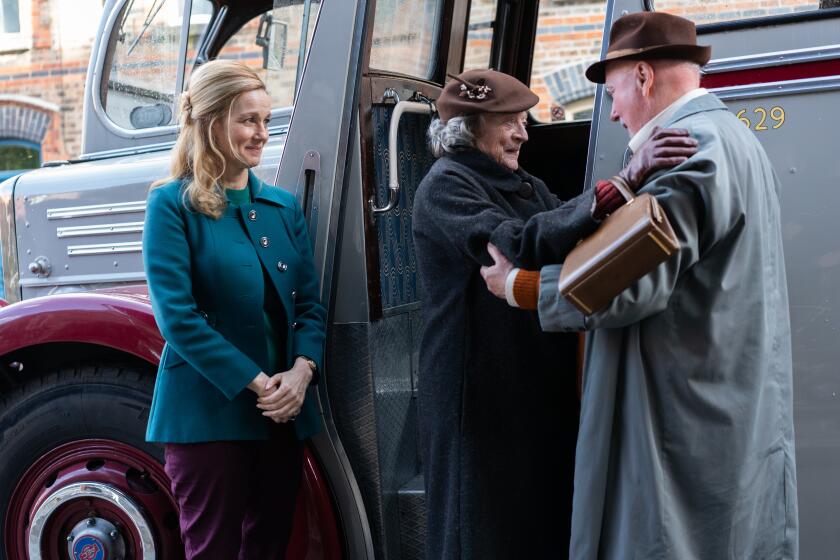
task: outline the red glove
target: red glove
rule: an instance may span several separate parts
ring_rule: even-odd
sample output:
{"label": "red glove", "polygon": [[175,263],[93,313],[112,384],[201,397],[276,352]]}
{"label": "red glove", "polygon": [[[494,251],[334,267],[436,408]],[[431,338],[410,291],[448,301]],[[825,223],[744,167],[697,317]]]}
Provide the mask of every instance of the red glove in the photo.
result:
{"label": "red glove", "polygon": [[594,219],[600,221],[627,202],[612,182],[605,180],[601,180],[596,183],[595,207],[592,213]]}

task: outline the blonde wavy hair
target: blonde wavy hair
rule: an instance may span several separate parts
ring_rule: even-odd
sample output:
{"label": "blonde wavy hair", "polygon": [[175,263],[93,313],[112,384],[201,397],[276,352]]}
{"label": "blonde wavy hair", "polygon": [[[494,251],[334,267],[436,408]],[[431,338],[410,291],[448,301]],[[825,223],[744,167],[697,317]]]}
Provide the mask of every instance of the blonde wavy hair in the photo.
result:
{"label": "blonde wavy hair", "polygon": [[226,171],[226,159],[217,145],[213,130],[217,122],[225,123],[224,130],[228,129],[233,104],[240,94],[266,88],[265,83],[254,71],[241,63],[229,60],[214,60],[205,63],[195,70],[190,77],[188,88],[180,97],[180,132],[171,156],[170,177],[153,183],[151,189],[176,179],[185,180],[184,199],[192,209],[215,219],[220,218],[228,204],[219,180]]}

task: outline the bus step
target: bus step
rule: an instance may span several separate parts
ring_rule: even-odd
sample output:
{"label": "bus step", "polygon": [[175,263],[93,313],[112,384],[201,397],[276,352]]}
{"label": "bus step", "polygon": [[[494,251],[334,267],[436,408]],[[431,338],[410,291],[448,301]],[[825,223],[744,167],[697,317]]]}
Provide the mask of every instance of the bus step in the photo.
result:
{"label": "bus step", "polygon": [[400,559],[405,560],[422,560],[424,556],[424,547],[426,530],[425,507],[425,494],[424,483],[422,474],[418,474],[398,491],[398,497],[400,521]]}

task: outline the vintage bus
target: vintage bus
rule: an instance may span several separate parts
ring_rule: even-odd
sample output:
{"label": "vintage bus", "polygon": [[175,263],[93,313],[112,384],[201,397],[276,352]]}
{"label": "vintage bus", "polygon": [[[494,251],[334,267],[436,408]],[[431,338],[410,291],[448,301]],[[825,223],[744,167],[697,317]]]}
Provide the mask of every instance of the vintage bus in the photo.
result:
{"label": "vintage bus", "polygon": [[[840,120],[834,103],[840,99],[840,10],[822,0],[708,0],[518,0],[106,0],[86,79],[83,154],[74,161],[54,162],[0,184],[0,513],[0,559],[80,559],[79,540],[99,542],[107,559],[181,559],[176,507],[162,468],[162,448],[144,442],[144,430],[163,341],[152,316],[142,267],[140,238],[150,181],[165,176],[177,121],[177,98],[195,65],[216,57],[239,58],[259,70],[268,82],[275,105],[269,141],[258,175],[296,194],[306,211],[324,303],[329,311],[325,371],[317,389],[324,430],[307,444],[305,475],[289,557],[297,559],[421,559],[424,540],[424,488],[418,450],[416,392],[422,308],[418,295],[411,229],[414,191],[433,162],[424,138],[433,104],[448,76],[469,68],[493,67],[528,82],[541,99],[530,115],[529,141],[522,151],[521,164],[565,198],[618,170],[628,136],[610,117],[610,103],[600,88],[584,80],[583,71],[601,52],[612,21],[624,13],[654,9],[689,17],[698,23],[699,42],[713,46],[713,60],[705,67],[703,80],[762,141],[780,176],[795,358],[795,408],[802,559],[835,558],[840,547],[840,234],[832,211],[840,206],[840,162],[835,153]],[[522,515],[554,515],[523,506]]]}

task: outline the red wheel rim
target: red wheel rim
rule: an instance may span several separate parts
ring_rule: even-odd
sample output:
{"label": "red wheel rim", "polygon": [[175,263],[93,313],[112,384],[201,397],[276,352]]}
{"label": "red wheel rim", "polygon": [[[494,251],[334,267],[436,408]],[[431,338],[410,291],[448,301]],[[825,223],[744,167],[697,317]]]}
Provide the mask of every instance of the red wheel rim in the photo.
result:
{"label": "red wheel rim", "polygon": [[[30,528],[34,514],[43,503],[58,492],[78,483],[95,483],[109,486],[126,495],[144,512],[144,517],[154,537],[156,559],[179,560],[184,558],[178,525],[177,506],[162,465],[148,454],[127,444],[111,440],[89,439],[63,444],[40,456],[24,473],[11,495],[4,530],[5,549],[9,558],[27,558]],[[307,449],[305,453],[303,486],[299,495],[292,538],[287,554],[289,558],[338,559],[342,557],[341,539],[326,482],[315,460]],[[72,527],[93,514],[119,526],[126,545],[126,560],[146,560],[138,551],[139,532],[124,511],[108,502],[86,499],[69,502],[56,510],[45,526],[41,543],[42,557],[47,558],[67,558],[67,537]]]}
{"label": "red wheel rim", "polygon": [[49,451],[34,461],[21,478],[11,495],[4,531],[5,548],[10,558],[28,558],[27,550],[34,516],[41,505],[61,491],[82,483],[104,486],[128,496],[143,514],[141,519],[134,518],[124,509],[105,500],[89,497],[68,500],[52,512],[48,519],[39,520],[38,525],[42,525],[40,547],[43,558],[61,558],[67,555],[67,536],[76,524],[90,517],[102,518],[117,526],[126,545],[126,560],[144,560],[140,540],[141,529],[148,529],[154,537],[154,553],[157,559],[183,559],[183,548],[180,540],[176,502],[170,492],[168,479],[161,464],[149,454],[122,442],[99,439],[89,439],[66,443]]}

